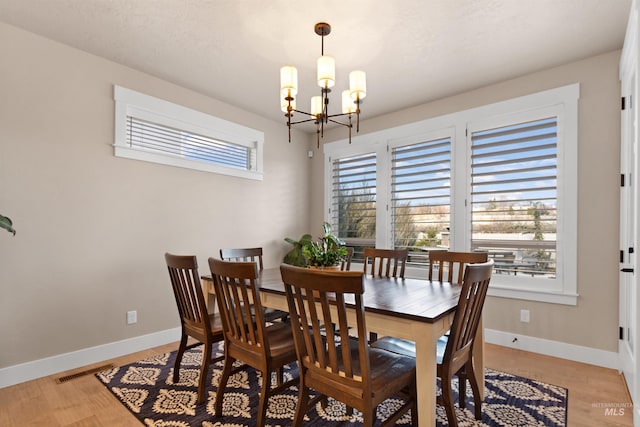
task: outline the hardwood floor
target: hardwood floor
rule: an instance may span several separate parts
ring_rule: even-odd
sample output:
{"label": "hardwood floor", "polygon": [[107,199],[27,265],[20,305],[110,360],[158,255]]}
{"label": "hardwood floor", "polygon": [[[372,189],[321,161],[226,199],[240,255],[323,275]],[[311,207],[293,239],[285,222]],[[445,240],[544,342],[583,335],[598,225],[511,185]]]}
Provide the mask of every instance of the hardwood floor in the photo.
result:
{"label": "hardwood floor", "polygon": [[[141,425],[93,375],[83,376],[58,385],[56,378],[109,363],[117,366],[177,349],[177,344],[169,344],[63,373],[0,389],[0,426],[9,427],[17,426],[80,427],[133,426],[137,427]],[[622,377],[614,370],[583,364],[494,345],[486,344],[485,357],[487,367],[569,388],[568,426],[633,426],[631,404]],[[612,404],[625,405],[623,414],[618,410],[617,415],[607,414],[606,408],[614,408]]]}

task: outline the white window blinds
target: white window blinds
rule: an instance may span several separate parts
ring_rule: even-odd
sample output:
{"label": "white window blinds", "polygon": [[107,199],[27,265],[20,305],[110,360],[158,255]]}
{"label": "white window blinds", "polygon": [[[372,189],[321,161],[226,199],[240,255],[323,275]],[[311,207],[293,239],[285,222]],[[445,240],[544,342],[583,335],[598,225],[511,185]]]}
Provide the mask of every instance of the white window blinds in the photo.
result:
{"label": "white window blinds", "polygon": [[410,264],[426,264],[428,260],[428,249],[449,248],[450,213],[451,201],[451,137],[392,148],[391,178],[392,182],[391,197],[391,211],[394,248],[408,248],[410,252]]}
{"label": "white window blinds", "polygon": [[557,197],[557,141],[558,125],[556,116],[543,119],[496,128],[476,131],[471,134],[472,154],[471,216],[472,228],[472,249],[485,250],[496,260],[495,273],[547,277],[554,277],[556,265]]}
{"label": "white window blinds", "polygon": [[362,155],[340,158],[331,160],[332,169],[331,200],[330,212],[333,231],[350,246],[356,247],[356,254],[361,253],[361,248],[369,246],[375,246],[376,228],[376,193],[377,189],[376,176],[376,153],[367,153]]}
{"label": "white window blinds", "polygon": [[132,116],[127,116],[126,140],[131,148],[136,148],[172,156],[246,170],[255,170],[255,148],[248,147],[214,139],[210,137],[143,120]]}

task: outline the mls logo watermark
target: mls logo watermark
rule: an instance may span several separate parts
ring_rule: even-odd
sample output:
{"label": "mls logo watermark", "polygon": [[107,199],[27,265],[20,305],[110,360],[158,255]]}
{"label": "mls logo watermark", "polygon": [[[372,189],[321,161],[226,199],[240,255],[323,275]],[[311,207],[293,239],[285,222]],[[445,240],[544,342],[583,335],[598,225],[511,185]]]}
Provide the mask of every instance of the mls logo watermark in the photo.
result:
{"label": "mls logo watermark", "polygon": [[625,416],[625,410],[629,409],[633,407],[633,403],[623,402],[594,402],[591,407],[599,408],[603,408],[605,416],[609,416],[613,417],[618,416]]}

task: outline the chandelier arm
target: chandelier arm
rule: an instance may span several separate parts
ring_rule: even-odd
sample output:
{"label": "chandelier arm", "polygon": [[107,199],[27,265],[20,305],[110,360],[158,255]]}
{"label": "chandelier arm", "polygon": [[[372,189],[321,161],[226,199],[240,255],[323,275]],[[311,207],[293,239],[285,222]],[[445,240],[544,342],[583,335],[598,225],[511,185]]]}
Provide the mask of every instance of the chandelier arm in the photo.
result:
{"label": "chandelier arm", "polygon": [[316,119],[314,118],[309,118],[311,119],[302,120],[294,122],[291,122],[291,125],[294,125],[302,123],[311,122],[315,122]]}
{"label": "chandelier arm", "polygon": [[344,123],[336,120],[330,119],[329,120],[330,122],[341,125],[347,127],[351,127],[353,126],[349,123]]}

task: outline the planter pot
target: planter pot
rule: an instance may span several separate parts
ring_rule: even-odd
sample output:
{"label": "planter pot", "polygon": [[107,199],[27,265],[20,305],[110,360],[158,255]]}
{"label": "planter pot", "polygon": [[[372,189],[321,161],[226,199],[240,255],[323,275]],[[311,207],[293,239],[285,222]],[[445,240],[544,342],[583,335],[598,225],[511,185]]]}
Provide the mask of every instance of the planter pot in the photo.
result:
{"label": "planter pot", "polygon": [[309,269],[322,270],[336,271],[340,271],[341,269],[341,265],[339,264],[337,264],[333,266],[308,266]]}

